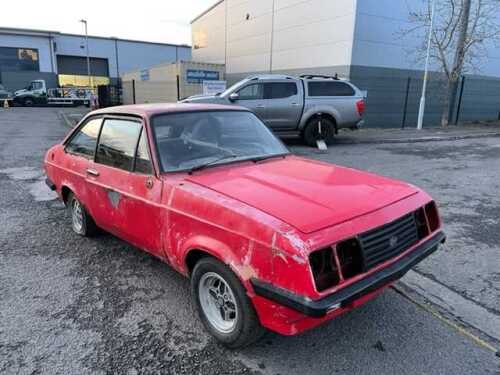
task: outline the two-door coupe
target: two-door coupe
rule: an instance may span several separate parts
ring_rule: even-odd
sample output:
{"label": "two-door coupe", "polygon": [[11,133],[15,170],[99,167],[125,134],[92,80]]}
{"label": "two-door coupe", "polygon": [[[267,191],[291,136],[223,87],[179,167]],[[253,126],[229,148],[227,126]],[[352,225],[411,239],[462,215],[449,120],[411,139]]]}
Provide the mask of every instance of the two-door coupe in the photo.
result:
{"label": "two-door coupe", "polygon": [[45,158],[47,184],[59,194],[71,213],[73,231],[83,236],[91,235],[101,228],[156,256],[190,278],[192,294],[202,320],[208,331],[228,347],[239,347],[257,340],[266,328],[285,335],[293,335],[316,326],[369,300],[438,248],[445,239],[436,205],[429,195],[412,185],[379,176],[292,155],[253,113],[242,108],[213,105],[179,104],[153,104],[107,108],[89,113],[63,141],[50,149]]}

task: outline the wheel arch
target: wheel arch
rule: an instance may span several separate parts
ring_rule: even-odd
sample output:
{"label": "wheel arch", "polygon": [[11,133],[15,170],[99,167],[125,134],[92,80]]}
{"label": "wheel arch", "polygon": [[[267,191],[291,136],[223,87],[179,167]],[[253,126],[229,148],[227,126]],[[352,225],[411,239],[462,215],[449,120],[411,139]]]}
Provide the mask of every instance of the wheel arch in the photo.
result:
{"label": "wheel arch", "polygon": [[312,111],[303,117],[303,120],[300,126],[300,131],[303,132],[307,125],[313,120],[319,118],[325,118],[329,120],[334,124],[335,128],[335,133],[339,132],[338,131],[338,119],[334,113],[329,111],[325,111],[315,110],[317,111]]}
{"label": "wheel arch", "polygon": [[186,250],[182,252],[181,272],[189,277],[196,264],[199,260],[205,257],[211,257],[216,259],[230,268],[244,284],[246,281],[239,271],[238,265],[239,263],[236,255],[228,245],[218,240],[204,236],[196,236],[187,241],[184,247]]}
{"label": "wheel arch", "polygon": [[73,193],[73,190],[69,187],[66,185],[62,185],[61,188],[61,197],[63,201],[64,204],[67,205],[68,199],[70,193]]}

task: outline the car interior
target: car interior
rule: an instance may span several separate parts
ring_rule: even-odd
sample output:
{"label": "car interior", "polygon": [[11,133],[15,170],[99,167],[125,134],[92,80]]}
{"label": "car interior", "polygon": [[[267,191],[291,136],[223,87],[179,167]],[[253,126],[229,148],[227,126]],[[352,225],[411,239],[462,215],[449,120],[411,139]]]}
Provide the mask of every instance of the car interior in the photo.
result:
{"label": "car interior", "polygon": [[190,114],[177,114],[165,116],[165,121],[155,122],[155,135],[163,170],[168,171],[187,169],[200,164],[206,163],[225,156],[232,157],[240,157],[266,154],[268,149],[262,140],[258,127],[253,124],[254,118],[247,116],[238,116],[238,122],[230,121],[227,116],[213,112],[200,116],[195,117]]}

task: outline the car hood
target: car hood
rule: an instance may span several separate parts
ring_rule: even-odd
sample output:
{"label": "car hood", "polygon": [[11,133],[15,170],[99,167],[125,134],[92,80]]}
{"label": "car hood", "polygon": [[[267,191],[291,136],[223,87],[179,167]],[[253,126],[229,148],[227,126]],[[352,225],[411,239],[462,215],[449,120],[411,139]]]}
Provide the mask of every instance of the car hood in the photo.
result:
{"label": "car hood", "polygon": [[217,167],[189,175],[188,180],[250,205],[287,223],[304,233],[310,233],[340,223],[382,208],[418,192],[417,188],[402,182],[364,172],[292,156],[282,159],[274,159],[250,165],[245,164]]}

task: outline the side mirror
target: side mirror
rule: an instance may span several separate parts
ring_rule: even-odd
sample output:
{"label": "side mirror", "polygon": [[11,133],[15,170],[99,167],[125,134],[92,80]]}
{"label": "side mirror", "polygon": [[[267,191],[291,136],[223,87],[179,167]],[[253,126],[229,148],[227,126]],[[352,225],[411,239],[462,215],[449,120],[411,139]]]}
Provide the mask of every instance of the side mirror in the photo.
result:
{"label": "side mirror", "polygon": [[229,100],[232,102],[237,101],[239,98],[239,94],[235,92],[234,92],[229,95]]}

